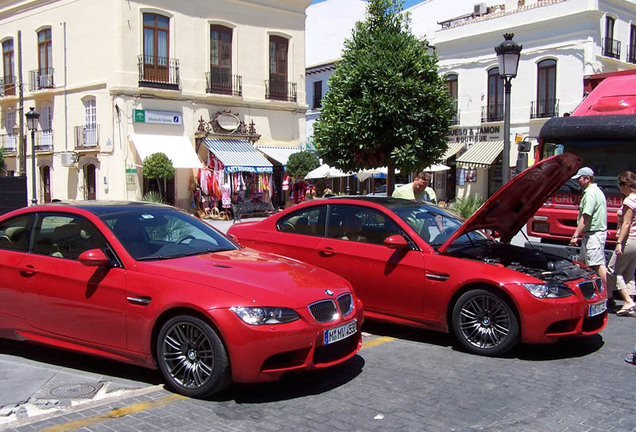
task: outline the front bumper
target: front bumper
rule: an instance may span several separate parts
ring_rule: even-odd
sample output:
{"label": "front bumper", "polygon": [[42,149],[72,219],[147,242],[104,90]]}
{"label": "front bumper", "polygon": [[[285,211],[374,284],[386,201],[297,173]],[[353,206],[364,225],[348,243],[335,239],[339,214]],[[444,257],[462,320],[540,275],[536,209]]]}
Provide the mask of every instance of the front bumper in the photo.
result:
{"label": "front bumper", "polygon": [[[361,329],[363,322],[362,303],[357,301],[354,310],[346,316],[327,323],[317,323],[307,309],[298,311],[302,319],[287,324],[252,326],[244,323],[235,313],[228,309],[217,309],[210,312],[220,331],[228,353],[234,382],[251,383],[278,380],[285,372],[320,369],[341,363],[353,357],[359,350],[362,344]],[[346,338],[328,345],[324,345],[324,331],[349,323],[357,319],[357,331]]]}

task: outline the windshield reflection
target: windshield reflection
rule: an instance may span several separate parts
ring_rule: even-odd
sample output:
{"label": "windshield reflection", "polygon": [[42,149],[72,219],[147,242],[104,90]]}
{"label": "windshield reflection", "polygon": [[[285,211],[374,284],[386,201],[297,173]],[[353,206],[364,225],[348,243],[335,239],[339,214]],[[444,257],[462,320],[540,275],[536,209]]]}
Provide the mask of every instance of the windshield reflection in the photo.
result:
{"label": "windshield reflection", "polygon": [[[419,207],[412,206],[393,208],[393,211],[415,231],[419,236],[436,250],[443,244],[461,227],[464,222],[459,216],[440,207],[429,205],[423,205]],[[457,238],[452,245],[464,245],[468,243],[473,243],[485,241],[493,241],[486,234],[480,231],[472,231]]]}

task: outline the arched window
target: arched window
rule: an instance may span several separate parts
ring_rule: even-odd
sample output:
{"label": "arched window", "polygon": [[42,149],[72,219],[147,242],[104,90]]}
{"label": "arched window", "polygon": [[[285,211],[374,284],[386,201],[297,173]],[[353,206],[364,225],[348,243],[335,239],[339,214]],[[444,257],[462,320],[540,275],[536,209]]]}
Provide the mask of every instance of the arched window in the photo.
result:
{"label": "arched window", "polygon": [[40,177],[42,192],[41,196],[44,203],[48,203],[51,202],[51,185],[50,166],[47,165],[40,167]]}
{"label": "arched window", "polygon": [[16,80],[14,62],[14,43],[12,38],[2,42],[3,58],[3,78],[2,85],[0,88],[0,95],[8,96],[11,95],[15,95],[15,86]]}
{"label": "arched window", "polygon": [[51,29],[47,28],[39,31],[37,35],[38,37],[38,68],[36,82],[37,89],[48,88],[54,87],[53,78],[52,44],[52,38]]}
{"label": "arched window", "polygon": [[556,60],[549,59],[538,62],[537,71],[537,96],[534,109],[532,111],[531,118],[553,117],[558,115],[558,102],[556,98]]}
{"label": "arched window", "polygon": [[210,93],[232,94],[233,87],[232,84],[232,38],[233,36],[232,29],[221,25],[210,25]]}
{"label": "arched window", "polygon": [[488,99],[485,116],[482,115],[482,120],[489,122],[499,121],[503,120],[503,104],[504,100],[503,89],[503,80],[499,74],[499,68],[493,68],[488,71]]}
{"label": "arched window", "polygon": [[620,41],[614,39],[615,18],[608,15],[605,21],[605,36],[603,42],[603,55],[609,57],[619,59],[620,57]]}
{"label": "arched window", "polygon": [[84,173],[84,198],[87,200],[96,200],[96,170],[95,165],[91,164],[86,164],[83,169]]}

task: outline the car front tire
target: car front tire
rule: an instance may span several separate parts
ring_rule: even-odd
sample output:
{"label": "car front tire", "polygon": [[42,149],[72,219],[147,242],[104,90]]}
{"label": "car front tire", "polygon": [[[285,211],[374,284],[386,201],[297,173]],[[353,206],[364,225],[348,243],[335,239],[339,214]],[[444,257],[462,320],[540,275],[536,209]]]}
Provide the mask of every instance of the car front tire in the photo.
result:
{"label": "car front tire", "polygon": [[229,361],[226,350],[220,338],[214,329],[206,322],[193,316],[184,315],[171,318],[161,328],[158,334],[157,345],[157,359],[158,365],[169,387],[178,393],[189,397],[198,398],[206,397],[224,390],[230,383],[230,372]]}
{"label": "car front tire", "polygon": [[516,315],[510,305],[502,296],[483,289],[474,289],[463,294],[454,305],[452,316],[452,324],[455,336],[461,345],[467,350],[476,354],[488,356],[496,356],[504,354],[518,344],[519,338],[519,323]]}

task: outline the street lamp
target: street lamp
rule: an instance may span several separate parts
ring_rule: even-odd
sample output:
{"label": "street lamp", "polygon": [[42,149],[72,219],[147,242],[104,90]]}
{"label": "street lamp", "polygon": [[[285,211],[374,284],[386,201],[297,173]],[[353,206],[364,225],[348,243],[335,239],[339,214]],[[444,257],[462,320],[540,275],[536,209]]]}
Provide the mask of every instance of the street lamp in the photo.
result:
{"label": "street lamp", "polygon": [[29,111],[25,114],[27,121],[27,126],[31,133],[31,147],[32,169],[32,205],[36,205],[37,203],[36,171],[36,165],[35,142],[35,132],[38,126],[39,113],[36,112],[34,107],[31,107]]}
{"label": "street lamp", "polygon": [[499,74],[504,80],[504,141],[502,176],[502,185],[505,185],[510,179],[510,104],[511,80],[516,77],[521,50],[522,46],[512,41],[514,33],[507,33],[503,35],[505,40],[499,45],[495,47],[499,65]]}

